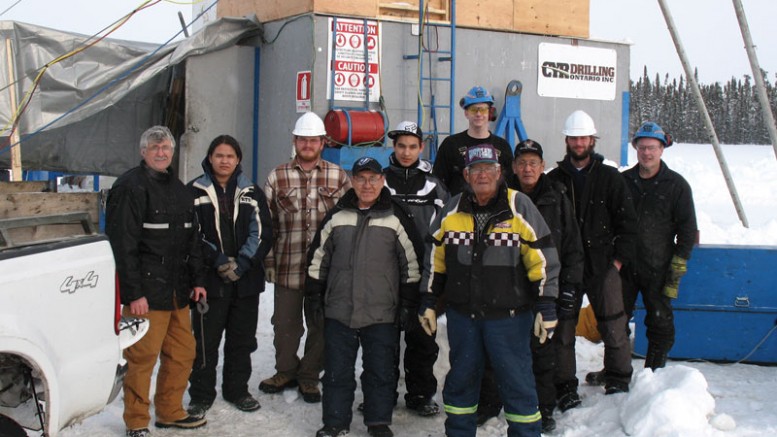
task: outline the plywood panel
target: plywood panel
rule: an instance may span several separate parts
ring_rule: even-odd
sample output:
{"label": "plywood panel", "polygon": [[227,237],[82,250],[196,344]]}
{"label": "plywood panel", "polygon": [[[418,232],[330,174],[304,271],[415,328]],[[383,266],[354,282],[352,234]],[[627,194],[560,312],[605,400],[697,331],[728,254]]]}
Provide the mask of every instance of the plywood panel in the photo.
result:
{"label": "plywood panel", "polygon": [[[572,36],[586,39],[589,35],[589,14],[590,0],[456,0],[456,26],[513,31],[538,34]],[[255,13],[261,22],[273,21],[288,17],[311,12],[330,15],[375,18],[381,17],[404,20],[418,20],[418,0],[221,0],[218,5],[217,16],[242,16]],[[449,21],[449,0],[430,0],[430,21]]]}
{"label": "plywood panel", "polygon": [[457,26],[494,29],[513,30],[513,4],[514,0],[457,0],[456,5],[456,22]]}
{"label": "plywood panel", "polygon": [[589,0],[557,0],[553,1],[533,0],[514,0],[514,29],[523,32],[550,35],[574,36],[584,38],[589,38]]}

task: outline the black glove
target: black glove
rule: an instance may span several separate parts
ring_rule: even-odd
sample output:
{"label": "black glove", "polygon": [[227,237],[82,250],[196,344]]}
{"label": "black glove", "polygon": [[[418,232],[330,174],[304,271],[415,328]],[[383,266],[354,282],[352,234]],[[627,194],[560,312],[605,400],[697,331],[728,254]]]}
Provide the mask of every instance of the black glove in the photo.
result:
{"label": "black glove", "polygon": [[563,286],[556,301],[557,307],[557,315],[559,319],[569,320],[574,318],[576,302],[576,290],[570,286]]}

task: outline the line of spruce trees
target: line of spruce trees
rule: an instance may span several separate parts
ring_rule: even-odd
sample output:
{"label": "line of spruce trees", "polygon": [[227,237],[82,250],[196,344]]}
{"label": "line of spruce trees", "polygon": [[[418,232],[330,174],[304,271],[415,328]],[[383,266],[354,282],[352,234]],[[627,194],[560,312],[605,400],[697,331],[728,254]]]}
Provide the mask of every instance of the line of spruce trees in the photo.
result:
{"label": "line of spruce trees", "polygon": [[[700,113],[696,105],[687,81],[682,75],[679,79],[670,79],[667,74],[662,83],[658,73],[652,81],[645,66],[641,79],[631,83],[630,132],[634,132],[643,121],[654,121],[666,129],[678,142],[707,144],[712,141],[706,132]],[[745,74],[744,79],[733,78],[725,83],[700,84],[702,94],[720,142],[724,144],[770,144],[768,133],[765,126],[756,92],[755,84],[751,76]],[[777,74],[773,82],[769,81],[766,72],[762,71],[772,112],[777,119]]]}

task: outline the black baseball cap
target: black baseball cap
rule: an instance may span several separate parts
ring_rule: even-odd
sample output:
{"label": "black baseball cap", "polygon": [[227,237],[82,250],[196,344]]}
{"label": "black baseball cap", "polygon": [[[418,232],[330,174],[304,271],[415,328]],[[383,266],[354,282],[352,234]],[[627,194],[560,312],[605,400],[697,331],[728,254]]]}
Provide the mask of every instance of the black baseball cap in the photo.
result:
{"label": "black baseball cap", "polygon": [[354,164],[352,168],[352,174],[356,175],[358,173],[365,170],[369,170],[378,174],[382,174],[382,166],[378,161],[373,158],[369,157],[362,157],[357,160]]}
{"label": "black baseball cap", "polygon": [[517,158],[521,155],[525,153],[534,153],[538,155],[543,160],[543,150],[541,145],[537,142],[531,139],[527,139],[517,144],[514,151],[514,157]]}

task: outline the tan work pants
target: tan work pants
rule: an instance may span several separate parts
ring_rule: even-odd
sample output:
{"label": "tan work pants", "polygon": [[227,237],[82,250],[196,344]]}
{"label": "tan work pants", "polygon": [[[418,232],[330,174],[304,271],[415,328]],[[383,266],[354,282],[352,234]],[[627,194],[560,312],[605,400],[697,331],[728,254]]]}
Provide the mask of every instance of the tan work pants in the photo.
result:
{"label": "tan work pants", "polygon": [[[123,418],[128,429],[147,428],[150,420],[150,388],[152,373],[158,358],[161,362],[157,375],[157,381],[154,402],[157,421],[170,422],[186,418],[187,414],[182,405],[182,400],[195,356],[195,342],[191,329],[190,309],[187,307],[170,311],[161,311],[153,310],[144,316],[150,323],[149,331],[140,341],[124,351],[124,356],[128,363],[128,371],[124,380],[124,411]],[[123,310],[124,316],[131,316],[128,305]]]}

